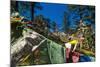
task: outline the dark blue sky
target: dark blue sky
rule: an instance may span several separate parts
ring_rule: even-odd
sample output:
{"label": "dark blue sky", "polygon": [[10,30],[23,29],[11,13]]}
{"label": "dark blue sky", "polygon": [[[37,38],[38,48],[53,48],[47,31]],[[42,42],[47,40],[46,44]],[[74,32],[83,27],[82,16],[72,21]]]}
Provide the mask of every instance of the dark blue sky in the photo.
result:
{"label": "dark blue sky", "polygon": [[40,14],[47,18],[48,18],[52,21],[55,21],[59,27],[60,26],[61,26],[63,21],[64,11],[68,10],[67,9],[67,5],[63,4],[55,4],[45,3],[41,3],[40,5],[44,8],[41,10],[37,10],[36,8],[36,12],[35,15],[40,15]]}
{"label": "dark blue sky", "polygon": [[[50,22],[55,21],[56,22],[58,27],[61,28],[62,28],[63,24],[64,14],[64,12],[68,12],[69,14],[69,19],[68,17],[70,24],[71,29],[72,27],[76,27],[74,22],[76,22],[72,19],[75,18],[76,21],[76,19],[79,20],[80,19],[79,14],[78,16],[77,12],[70,12],[67,4],[61,4],[51,3],[53,4],[49,3],[38,3],[44,8],[41,10],[35,9],[36,13],[35,11],[35,16],[38,15],[43,15],[45,17],[50,19],[52,21]],[[67,20],[67,19],[66,18],[66,20]]]}

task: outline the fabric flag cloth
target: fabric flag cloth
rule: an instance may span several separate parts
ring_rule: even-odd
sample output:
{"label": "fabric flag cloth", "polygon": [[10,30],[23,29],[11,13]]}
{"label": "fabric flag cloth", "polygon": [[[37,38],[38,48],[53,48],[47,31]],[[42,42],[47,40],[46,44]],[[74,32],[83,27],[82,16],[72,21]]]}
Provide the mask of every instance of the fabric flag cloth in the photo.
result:
{"label": "fabric flag cloth", "polygon": [[56,43],[50,40],[48,40],[47,43],[48,51],[51,63],[53,64],[57,64],[64,63],[66,62],[65,49],[64,47],[59,44]]}
{"label": "fabric flag cloth", "polygon": [[81,55],[80,58],[80,62],[91,62],[93,60],[89,57],[91,56],[84,55]]}

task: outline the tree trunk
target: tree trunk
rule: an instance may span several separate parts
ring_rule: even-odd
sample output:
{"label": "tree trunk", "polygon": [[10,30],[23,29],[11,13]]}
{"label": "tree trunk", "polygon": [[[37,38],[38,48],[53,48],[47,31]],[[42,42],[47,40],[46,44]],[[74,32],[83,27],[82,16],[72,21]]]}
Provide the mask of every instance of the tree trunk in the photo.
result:
{"label": "tree trunk", "polygon": [[18,12],[18,1],[16,1],[15,3],[15,7],[16,9],[14,10]]}
{"label": "tree trunk", "polygon": [[35,22],[34,21],[34,3],[32,1],[31,6],[31,13],[32,17],[31,15],[31,21]]}

